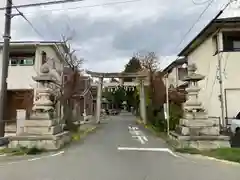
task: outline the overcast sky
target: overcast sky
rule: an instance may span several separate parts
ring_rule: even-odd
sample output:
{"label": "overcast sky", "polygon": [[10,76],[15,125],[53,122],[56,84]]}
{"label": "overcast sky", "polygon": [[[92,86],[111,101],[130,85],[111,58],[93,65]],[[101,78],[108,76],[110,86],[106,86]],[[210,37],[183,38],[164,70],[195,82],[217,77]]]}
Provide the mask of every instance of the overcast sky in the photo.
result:
{"label": "overcast sky", "polygon": [[[84,67],[90,70],[111,72],[123,70],[124,66],[134,53],[141,51],[154,51],[160,58],[162,68],[172,60],[171,56],[176,55],[186,44],[190,40],[213,18],[220,9],[229,0],[215,0],[196,26],[181,45],[177,47],[183,36],[196,20],[207,4],[198,5],[194,4],[192,0],[144,0],[132,2],[115,4],[111,4],[103,6],[95,6],[98,5],[116,2],[122,2],[127,0],[86,0],[81,2],[43,7],[20,9],[41,34],[39,36],[26,21],[21,17],[14,17],[12,25],[12,40],[36,40],[40,39],[49,40],[61,40],[61,34],[73,37],[73,47],[78,50],[78,55],[85,59]],[[238,5],[234,5],[225,12],[224,16],[234,16],[238,11]],[[13,0],[14,4],[20,4],[47,1],[48,0]],[[3,33],[3,14],[0,14],[0,29]],[[199,3],[204,2],[207,0],[195,0],[194,2]],[[0,6],[4,6],[4,0],[0,0]],[[165,56],[170,56],[170,58],[165,58]]]}

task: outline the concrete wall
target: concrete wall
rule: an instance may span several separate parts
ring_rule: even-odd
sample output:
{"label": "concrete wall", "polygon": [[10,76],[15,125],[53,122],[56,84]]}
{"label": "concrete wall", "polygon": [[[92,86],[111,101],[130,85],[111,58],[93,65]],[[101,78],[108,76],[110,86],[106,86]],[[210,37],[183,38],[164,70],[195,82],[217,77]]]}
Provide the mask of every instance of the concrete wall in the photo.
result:
{"label": "concrete wall", "polygon": [[[210,37],[188,56],[187,56],[189,65],[191,63],[196,63],[198,69],[197,72],[205,76],[204,80],[200,81],[199,86],[200,84],[201,90],[199,96],[200,101],[202,101],[203,105],[207,110],[210,116],[221,117],[221,111],[219,97],[220,92],[219,83],[217,79],[218,56],[213,56],[216,51],[216,47],[213,42],[212,37]],[[223,85],[224,89],[236,89],[240,88],[239,77],[240,77],[240,73],[239,69],[240,65],[240,52],[223,52],[219,54],[221,59],[222,64],[223,80]],[[227,104],[228,111],[227,116],[232,117],[236,116],[240,109],[239,103],[240,101],[240,89],[238,90],[231,90],[233,91],[227,90],[228,94],[226,98],[227,101],[224,100],[224,104]],[[219,36],[219,47],[221,52],[223,46],[222,41],[222,34],[220,31]]]}

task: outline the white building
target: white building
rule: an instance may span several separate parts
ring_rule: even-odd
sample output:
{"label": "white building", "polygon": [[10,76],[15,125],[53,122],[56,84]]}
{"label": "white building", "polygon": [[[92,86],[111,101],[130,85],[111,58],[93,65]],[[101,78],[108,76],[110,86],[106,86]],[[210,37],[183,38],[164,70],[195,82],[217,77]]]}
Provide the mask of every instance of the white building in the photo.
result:
{"label": "white building", "polygon": [[[40,70],[41,65],[46,62],[50,63],[50,64],[55,66],[60,75],[63,70],[64,63],[63,50],[64,47],[61,42],[32,42],[30,41],[26,42],[11,42],[10,47],[10,57],[7,82],[8,84],[8,93],[6,110],[5,119],[11,122],[16,122],[16,109],[25,109],[27,112],[27,116],[28,116],[33,104],[34,93],[34,89],[38,85],[33,81],[32,77],[37,76]],[[0,62],[2,62],[2,44],[1,42],[0,58]]]}
{"label": "white building", "polygon": [[[213,20],[177,55],[180,56],[184,56],[187,60],[188,64],[195,63],[197,67],[197,73],[201,74],[205,76],[204,80],[200,81],[199,85],[201,89],[199,96],[200,101],[202,102],[208,113],[209,117],[220,117],[223,124],[227,122],[221,118],[222,116],[223,114],[223,119],[233,118],[237,115],[240,110],[240,82],[238,78],[240,77],[240,73],[239,69],[240,65],[240,17],[235,17],[233,18],[228,18]],[[220,83],[219,78],[222,74],[222,84],[223,90],[221,94],[220,87]],[[222,94],[223,104],[222,102],[223,107],[221,109],[220,96]]]}

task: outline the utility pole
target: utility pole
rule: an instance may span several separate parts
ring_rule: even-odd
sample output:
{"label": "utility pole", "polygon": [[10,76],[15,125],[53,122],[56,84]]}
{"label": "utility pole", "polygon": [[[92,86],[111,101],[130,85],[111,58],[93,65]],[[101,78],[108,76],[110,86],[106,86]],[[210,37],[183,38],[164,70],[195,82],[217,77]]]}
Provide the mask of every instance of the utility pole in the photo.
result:
{"label": "utility pole", "polygon": [[220,57],[219,48],[219,30],[217,33],[217,44],[216,42],[217,48],[217,52],[218,64],[218,68],[219,76],[218,74],[219,88],[220,92],[219,97],[220,102],[221,114],[221,121],[222,127],[225,131],[226,126],[224,114],[224,104],[223,95],[224,97],[223,88],[223,84],[222,69],[222,58]]}
{"label": "utility pole", "polygon": [[7,78],[8,74],[9,56],[9,49],[11,36],[10,35],[11,31],[11,27],[12,9],[12,0],[5,0],[7,1],[6,3],[5,20],[5,24],[4,33],[3,37],[4,41],[2,53],[2,63],[0,67],[1,69],[1,75],[0,98],[0,137],[4,137],[5,131],[5,123],[4,116],[5,104],[7,97]]}
{"label": "utility pole", "polygon": [[169,136],[170,131],[169,126],[169,119],[170,121],[169,117],[170,119],[169,106],[169,87],[168,76],[168,72],[165,77],[165,81],[166,93],[166,114],[167,128],[167,135]]}

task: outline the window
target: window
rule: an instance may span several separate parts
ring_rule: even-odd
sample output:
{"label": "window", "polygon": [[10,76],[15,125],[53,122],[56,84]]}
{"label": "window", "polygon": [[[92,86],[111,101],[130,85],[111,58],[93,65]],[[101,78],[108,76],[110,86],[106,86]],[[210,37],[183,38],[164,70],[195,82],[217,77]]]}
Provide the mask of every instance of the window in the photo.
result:
{"label": "window", "polygon": [[10,65],[13,66],[17,66],[17,62],[18,64],[17,59],[12,58],[11,60],[10,58]]}
{"label": "window", "polygon": [[44,64],[48,61],[47,60],[46,52],[42,51],[41,55],[42,53],[42,64]]}
{"label": "window", "polygon": [[178,80],[183,80],[183,79],[188,73],[188,72],[187,68],[183,68],[181,67],[179,68],[178,69]]}
{"label": "window", "polygon": [[233,41],[233,49],[237,49],[240,50],[240,41]]}
{"label": "window", "polygon": [[13,66],[30,66],[34,65],[34,57],[10,57],[10,65]]}
{"label": "window", "polygon": [[216,43],[218,43],[217,39],[217,35],[215,35],[212,37],[213,49],[213,55],[216,55],[218,52],[218,44]]}
{"label": "window", "polygon": [[223,32],[223,51],[240,51],[240,32],[238,31],[233,31],[229,32]]}
{"label": "window", "polygon": [[33,66],[35,62],[35,52],[10,52],[10,56],[8,57],[10,57],[9,64],[11,66]]}

